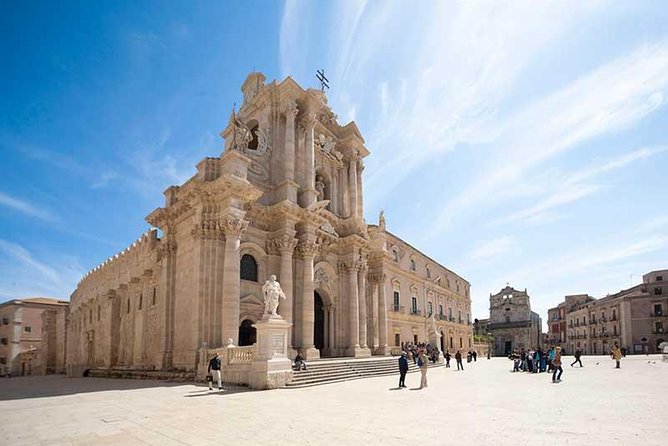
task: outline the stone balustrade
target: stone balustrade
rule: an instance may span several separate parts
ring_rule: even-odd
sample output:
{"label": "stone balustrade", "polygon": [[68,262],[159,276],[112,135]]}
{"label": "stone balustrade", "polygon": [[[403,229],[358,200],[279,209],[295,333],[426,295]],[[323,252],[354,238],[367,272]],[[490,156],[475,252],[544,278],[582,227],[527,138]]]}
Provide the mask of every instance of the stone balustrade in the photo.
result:
{"label": "stone balustrade", "polygon": [[227,348],[227,365],[240,365],[251,364],[253,358],[254,346],[249,346],[245,347],[233,347]]}

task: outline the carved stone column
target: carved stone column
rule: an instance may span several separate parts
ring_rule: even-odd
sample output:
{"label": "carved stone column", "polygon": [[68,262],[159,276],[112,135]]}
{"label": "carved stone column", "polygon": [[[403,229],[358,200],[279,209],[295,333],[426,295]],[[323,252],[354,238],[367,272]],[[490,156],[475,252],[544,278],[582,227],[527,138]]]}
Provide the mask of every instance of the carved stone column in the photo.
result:
{"label": "carved stone column", "polygon": [[295,118],[298,112],[298,108],[294,100],[289,100],[286,106],[285,113],[286,118],[285,139],[285,150],[283,155],[284,179],[294,181],[295,149]]}
{"label": "carved stone column", "polygon": [[[286,297],[279,305],[279,313],[287,322],[292,324],[293,320],[293,305],[294,301],[293,288],[293,252],[296,245],[297,241],[292,235],[285,234],[275,238],[271,242],[276,250],[280,253],[280,264],[279,281]],[[288,330],[288,350],[293,349],[292,330]]]}
{"label": "carved stone column", "polygon": [[335,330],[334,319],[335,321],[334,312],[334,308],[332,304],[327,306],[328,322],[327,328],[328,330],[328,342],[329,354],[332,355],[334,354],[335,344]]}
{"label": "carved stone column", "polygon": [[224,276],[223,284],[222,321],[222,338],[225,343],[232,338],[234,345],[238,344],[240,286],[240,258],[239,253],[240,239],[241,235],[248,225],[247,221],[235,219],[228,219],[222,226],[225,237]]}
{"label": "carved stone column", "polygon": [[[174,229],[168,229],[159,249],[159,256],[162,262],[161,282],[162,286],[160,287],[161,293],[160,306],[161,312],[160,319],[162,332],[163,336],[162,341],[162,369],[168,369],[172,368],[173,362],[173,353],[175,329],[175,297],[176,275],[176,265],[177,245],[171,233]],[[115,307],[113,311],[119,311]]]}
{"label": "carved stone column", "polygon": [[350,216],[356,216],[358,209],[358,195],[357,172],[357,161],[356,157],[350,160],[349,167],[349,182],[350,210]]}
{"label": "carved stone column", "polygon": [[359,343],[361,348],[367,348],[367,315],[366,292],[366,264],[361,264],[357,273],[358,291],[359,313]]}
{"label": "carved stone column", "polygon": [[385,283],[385,275],[381,274],[378,281],[378,310],[379,332],[379,346],[377,350],[377,354],[382,355],[388,355],[390,352],[387,342],[387,317]]}
{"label": "carved stone column", "polygon": [[359,267],[359,263],[353,261],[344,263],[344,267],[348,275],[348,299],[349,321],[348,346],[347,355],[352,356],[360,349],[359,340],[359,307],[358,296],[357,273]]}
{"label": "carved stone column", "polygon": [[369,337],[371,344],[369,347],[372,348],[372,353],[376,351],[379,345],[379,314],[378,291],[378,275],[370,275],[369,280],[371,284],[370,291],[371,289],[371,301],[372,301],[370,306],[372,310],[371,327],[371,334]]}
{"label": "carved stone column", "polygon": [[315,165],[314,130],[316,122],[316,116],[312,113],[308,113],[303,119],[303,125],[305,129],[305,175],[304,188],[301,195],[300,206],[307,207],[316,201],[318,193],[315,187]]}
{"label": "carved stone column", "polygon": [[362,159],[358,157],[357,162],[357,183],[356,187],[357,203],[357,209],[356,214],[363,217],[363,178],[362,173],[364,169],[364,165]]}
{"label": "carved stone column", "polygon": [[340,175],[341,184],[340,188],[341,192],[340,209],[341,215],[345,218],[350,217],[350,192],[348,171],[347,166],[344,166],[336,172]]}
{"label": "carved stone column", "polygon": [[297,322],[301,325],[301,344],[299,349],[301,354],[307,359],[319,358],[319,352],[314,345],[314,325],[315,321],[314,298],[314,260],[315,256],[318,251],[318,245],[313,241],[304,240],[297,245],[297,250],[303,260],[303,272],[301,312],[301,320]]}
{"label": "carved stone column", "polygon": [[280,154],[283,158],[282,160],[283,180],[278,184],[277,192],[279,199],[297,202],[297,195],[298,185],[295,180],[296,129],[295,122],[295,117],[298,112],[296,104],[293,100],[289,100],[286,106],[285,113],[286,118],[285,137],[285,150]]}

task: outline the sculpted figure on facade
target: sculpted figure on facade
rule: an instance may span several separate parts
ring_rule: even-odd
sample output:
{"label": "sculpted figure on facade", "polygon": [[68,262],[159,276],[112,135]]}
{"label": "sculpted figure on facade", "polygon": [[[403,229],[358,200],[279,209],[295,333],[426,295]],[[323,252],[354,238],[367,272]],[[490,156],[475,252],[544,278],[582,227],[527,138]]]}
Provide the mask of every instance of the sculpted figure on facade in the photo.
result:
{"label": "sculpted figure on facade", "polygon": [[316,178],[315,184],[315,188],[318,193],[318,200],[321,201],[325,199],[325,184],[322,176],[318,175]]}
{"label": "sculpted figure on facade", "polygon": [[264,313],[269,314],[273,316],[277,316],[277,310],[279,303],[279,298],[286,299],[286,297],[279,283],[276,279],[276,275],[271,275],[269,279],[265,283],[262,288],[262,290],[264,297],[265,308]]}

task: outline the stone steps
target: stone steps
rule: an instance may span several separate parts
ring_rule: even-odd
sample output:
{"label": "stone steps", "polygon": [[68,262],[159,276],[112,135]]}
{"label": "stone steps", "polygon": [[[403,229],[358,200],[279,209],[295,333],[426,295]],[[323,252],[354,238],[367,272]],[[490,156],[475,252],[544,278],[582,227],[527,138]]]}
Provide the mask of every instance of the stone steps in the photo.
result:
{"label": "stone steps", "polygon": [[[360,360],[356,359],[344,360],[323,360],[307,362],[308,370],[295,371],[293,381],[287,384],[287,388],[300,388],[346,381],[356,379],[360,379],[372,377],[392,375],[398,375],[398,358],[395,357],[366,360]],[[418,371],[418,367],[409,360],[409,373]],[[429,368],[442,366],[442,364],[430,364]]]}
{"label": "stone steps", "polygon": [[104,378],[150,380],[163,380],[175,382],[191,382],[195,380],[195,372],[177,371],[147,370],[129,369],[88,369],[86,376],[98,378]]}

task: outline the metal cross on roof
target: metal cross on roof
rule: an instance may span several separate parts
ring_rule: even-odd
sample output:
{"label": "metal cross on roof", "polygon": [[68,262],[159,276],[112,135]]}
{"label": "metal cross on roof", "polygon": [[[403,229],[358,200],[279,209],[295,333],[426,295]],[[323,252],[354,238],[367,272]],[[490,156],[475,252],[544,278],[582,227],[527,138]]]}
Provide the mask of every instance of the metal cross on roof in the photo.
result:
{"label": "metal cross on roof", "polygon": [[321,70],[316,70],[316,78],[320,81],[321,85],[321,91],[325,92],[324,91],[325,88],[329,89],[329,81],[326,77],[325,74],[324,69]]}

